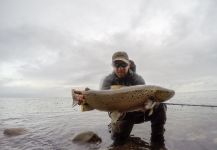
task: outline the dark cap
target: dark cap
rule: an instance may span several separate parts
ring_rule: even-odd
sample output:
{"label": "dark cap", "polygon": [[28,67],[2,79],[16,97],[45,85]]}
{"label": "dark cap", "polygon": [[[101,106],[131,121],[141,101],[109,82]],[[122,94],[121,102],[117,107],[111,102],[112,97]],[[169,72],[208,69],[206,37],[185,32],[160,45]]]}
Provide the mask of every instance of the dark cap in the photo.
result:
{"label": "dark cap", "polygon": [[119,60],[120,60],[128,64],[130,63],[129,58],[127,53],[123,51],[117,51],[119,52],[115,52],[112,57],[112,62]]}

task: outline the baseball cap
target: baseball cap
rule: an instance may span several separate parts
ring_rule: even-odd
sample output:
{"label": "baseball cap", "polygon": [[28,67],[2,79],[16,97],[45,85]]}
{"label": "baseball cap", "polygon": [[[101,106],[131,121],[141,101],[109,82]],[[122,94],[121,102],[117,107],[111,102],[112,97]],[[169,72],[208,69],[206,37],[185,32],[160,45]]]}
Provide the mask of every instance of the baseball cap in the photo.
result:
{"label": "baseball cap", "polygon": [[112,62],[114,62],[118,60],[122,61],[128,64],[130,63],[129,58],[127,53],[123,51],[117,51],[119,52],[115,52],[112,57]]}

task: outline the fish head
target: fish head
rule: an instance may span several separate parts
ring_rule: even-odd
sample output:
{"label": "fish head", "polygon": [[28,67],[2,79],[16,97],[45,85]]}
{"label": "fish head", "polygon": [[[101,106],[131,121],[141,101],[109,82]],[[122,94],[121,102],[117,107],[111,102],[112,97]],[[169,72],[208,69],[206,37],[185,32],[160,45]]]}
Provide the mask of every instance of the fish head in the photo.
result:
{"label": "fish head", "polygon": [[158,102],[163,102],[170,99],[175,95],[175,91],[173,90],[160,87],[156,89],[155,96]]}

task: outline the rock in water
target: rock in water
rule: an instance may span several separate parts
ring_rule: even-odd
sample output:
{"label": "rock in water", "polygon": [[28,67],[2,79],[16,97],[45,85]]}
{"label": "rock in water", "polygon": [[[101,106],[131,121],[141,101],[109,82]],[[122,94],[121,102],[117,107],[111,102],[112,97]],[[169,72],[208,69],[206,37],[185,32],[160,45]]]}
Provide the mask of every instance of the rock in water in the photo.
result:
{"label": "rock in water", "polygon": [[83,132],[75,136],[72,141],[78,143],[101,143],[102,141],[100,137],[95,133],[91,131],[86,131],[88,132]]}
{"label": "rock in water", "polygon": [[9,128],[4,130],[4,135],[11,136],[16,136],[21,135],[26,133],[28,131],[24,128]]}

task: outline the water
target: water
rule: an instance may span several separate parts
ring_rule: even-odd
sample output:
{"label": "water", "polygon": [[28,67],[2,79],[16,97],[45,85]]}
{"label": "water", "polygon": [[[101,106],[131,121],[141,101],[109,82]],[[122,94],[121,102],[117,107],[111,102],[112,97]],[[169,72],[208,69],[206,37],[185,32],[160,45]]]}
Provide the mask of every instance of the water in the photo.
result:
{"label": "water", "polygon": [[[69,150],[101,149],[102,150],[107,149],[112,142],[109,134],[107,131],[107,125],[110,121],[106,113],[97,111],[81,112],[79,111],[79,107],[72,108],[71,98],[0,98],[0,149],[3,150]],[[192,107],[168,106],[166,129],[165,135],[167,148],[171,150],[217,150],[217,108]],[[204,92],[184,93],[177,93],[175,97],[169,102],[174,103],[208,104],[217,105],[217,91],[208,91]],[[95,131],[102,139],[102,143],[99,145],[86,146],[88,145],[77,145],[71,142],[72,138],[77,134],[84,131]],[[141,137],[145,142],[149,142],[150,134],[150,122],[135,125],[133,129],[132,134],[137,137]],[[4,129],[9,128],[16,128],[21,127],[28,130],[27,134],[11,137],[5,136],[3,133]]]}

